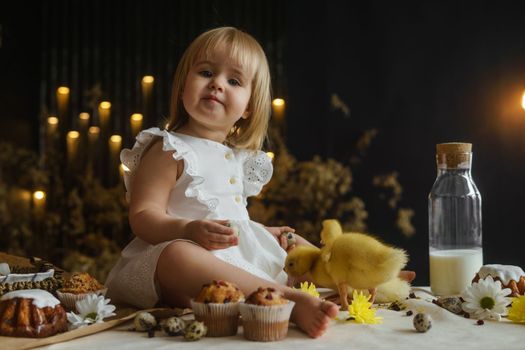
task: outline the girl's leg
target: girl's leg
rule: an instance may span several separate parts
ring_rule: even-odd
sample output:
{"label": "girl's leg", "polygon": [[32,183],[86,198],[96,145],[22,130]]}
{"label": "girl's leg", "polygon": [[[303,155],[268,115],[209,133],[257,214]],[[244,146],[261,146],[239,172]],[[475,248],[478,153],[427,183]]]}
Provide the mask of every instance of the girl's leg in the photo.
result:
{"label": "girl's leg", "polygon": [[203,284],[208,283],[213,280],[223,280],[235,283],[247,295],[254,291],[259,287],[272,287],[282,292],[286,298],[296,303],[291,315],[291,320],[311,337],[317,337],[323,334],[328,326],[330,319],[335,317],[338,311],[337,306],[330,302],[322,301],[303,292],[292,289],[286,286],[279,285],[260,278],[219,259],[208,251],[197,245],[183,241],[176,241],[167,246],[160,255],[156,271],[161,290],[163,301],[172,306],[189,307],[191,298],[197,295]]}

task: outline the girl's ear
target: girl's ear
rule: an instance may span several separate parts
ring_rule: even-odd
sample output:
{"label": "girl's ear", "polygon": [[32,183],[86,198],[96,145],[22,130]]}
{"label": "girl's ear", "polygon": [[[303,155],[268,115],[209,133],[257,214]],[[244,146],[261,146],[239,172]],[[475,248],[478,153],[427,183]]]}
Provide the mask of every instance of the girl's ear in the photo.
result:
{"label": "girl's ear", "polygon": [[248,118],[251,114],[251,112],[247,110],[242,114],[241,118],[244,119],[248,119]]}

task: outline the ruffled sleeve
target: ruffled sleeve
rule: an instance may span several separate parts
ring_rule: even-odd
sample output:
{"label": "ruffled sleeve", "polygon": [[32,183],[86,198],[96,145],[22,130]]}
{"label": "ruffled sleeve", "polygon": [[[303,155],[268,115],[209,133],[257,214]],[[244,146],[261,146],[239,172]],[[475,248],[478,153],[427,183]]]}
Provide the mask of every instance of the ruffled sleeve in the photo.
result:
{"label": "ruffled sleeve", "polygon": [[254,152],[245,151],[243,155],[244,156],[243,165],[243,173],[244,197],[253,196],[259,194],[263,186],[269,182],[273,173],[273,167],[271,159],[265,152],[259,151]]}
{"label": "ruffled sleeve", "polygon": [[201,186],[205,179],[199,173],[197,157],[192,148],[184,141],[180,138],[166,130],[161,130],[158,128],[151,128],[142,131],[137,135],[135,145],[130,149],[124,149],[120,155],[120,160],[125,167],[124,178],[124,183],[127,191],[126,198],[129,202],[131,180],[139,164],[143,154],[155,137],[160,137],[163,141],[163,151],[174,151],[173,156],[174,160],[184,160],[184,172],[190,176],[192,180],[185,191],[186,197],[194,197],[200,202],[207,206],[209,210],[214,210],[217,206],[219,202],[217,198],[213,198],[203,191]]}

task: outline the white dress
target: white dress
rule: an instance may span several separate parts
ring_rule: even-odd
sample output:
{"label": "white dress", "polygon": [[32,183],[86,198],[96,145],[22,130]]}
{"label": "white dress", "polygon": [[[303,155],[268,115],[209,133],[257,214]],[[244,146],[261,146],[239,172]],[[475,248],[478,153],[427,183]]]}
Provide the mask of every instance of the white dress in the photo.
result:
{"label": "white dress", "polygon": [[[270,180],[273,170],[270,158],[262,150],[257,152],[233,149],[214,141],[153,128],[142,131],[137,137],[132,150],[126,149],[121,152],[121,161],[129,170],[123,176],[129,199],[130,181],[139,164],[143,152],[156,137],[163,138],[163,151],[175,151],[172,158],[184,161],[184,170],[169,196],[167,214],[176,217],[192,219],[228,220],[239,229],[239,245],[225,249],[210,251],[217,257],[261,278],[284,285],[287,280],[287,275],[283,270],[286,253],[279,245],[276,239],[260,224],[250,220],[246,207],[248,196],[257,195],[265,184]],[[110,273],[107,279],[108,295],[114,303],[126,303],[142,308],[152,308],[159,300],[159,291],[158,284],[154,277],[158,259],[162,251],[171,241],[152,245],[137,237],[124,248],[119,260]]]}

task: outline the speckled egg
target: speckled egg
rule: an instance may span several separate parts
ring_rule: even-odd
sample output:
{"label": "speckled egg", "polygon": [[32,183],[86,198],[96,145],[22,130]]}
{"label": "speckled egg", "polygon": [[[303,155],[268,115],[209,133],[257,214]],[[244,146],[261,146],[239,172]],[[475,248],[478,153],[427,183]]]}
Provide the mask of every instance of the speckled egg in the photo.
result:
{"label": "speckled egg", "polygon": [[413,320],[413,324],[417,332],[427,332],[432,326],[432,320],[430,316],[430,315],[423,313],[419,313],[414,316]]}
{"label": "speckled egg", "polygon": [[151,314],[147,312],[140,312],[135,316],[134,321],[135,330],[138,331],[147,331],[156,327],[157,323],[155,317]]}
{"label": "speckled egg", "polygon": [[438,298],[437,303],[439,305],[451,312],[457,314],[461,314],[462,312],[462,303],[459,297],[440,297],[442,298]]}
{"label": "speckled egg", "polygon": [[287,246],[291,246],[297,243],[296,238],[293,232],[287,232],[283,234],[287,240]]}
{"label": "speckled egg", "polygon": [[235,235],[238,237],[240,236],[240,231],[238,226],[233,223],[229,221],[228,221],[226,225],[228,227],[232,228],[232,231],[233,229]]}
{"label": "speckled egg", "polygon": [[185,321],[177,317],[171,317],[162,321],[161,320],[160,325],[162,329],[167,335],[172,336],[182,335],[186,327],[186,325]]}
{"label": "speckled egg", "polygon": [[189,341],[195,341],[200,339],[201,338],[206,335],[207,329],[203,322],[196,321],[192,321],[186,328],[184,338]]}

